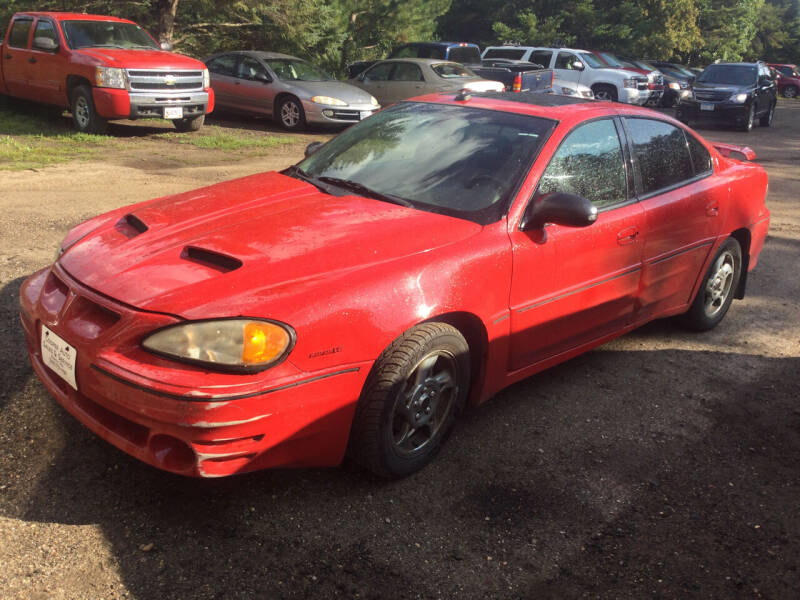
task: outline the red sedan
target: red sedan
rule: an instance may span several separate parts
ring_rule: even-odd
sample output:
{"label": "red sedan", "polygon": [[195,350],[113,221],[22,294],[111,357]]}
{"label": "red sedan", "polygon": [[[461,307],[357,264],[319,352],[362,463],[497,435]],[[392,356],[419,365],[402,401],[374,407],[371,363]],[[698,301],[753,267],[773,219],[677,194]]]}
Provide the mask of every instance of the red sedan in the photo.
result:
{"label": "red sedan", "polygon": [[657,318],[679,315],[688,326],[701,331],[719,324],[735,298],[743,298],[748,274],[756,265],[768,231],[767,176],[749,149],[708,143],[678,121],[643,108],[557,96],[520,94],[435,95],[391,106],[315,149],[298,165],[116,210],[76,226],[64,240],[55,264],[32,275],[21,288],[21,316],[33,367],[45,386],[70,413],[107,441],[151,465],[184,475],[213,477],[277,466],[338,465],[346,454],[372,471],[390,478],[410,474],[432,460],[465,403],[480,403],[507,386]]}

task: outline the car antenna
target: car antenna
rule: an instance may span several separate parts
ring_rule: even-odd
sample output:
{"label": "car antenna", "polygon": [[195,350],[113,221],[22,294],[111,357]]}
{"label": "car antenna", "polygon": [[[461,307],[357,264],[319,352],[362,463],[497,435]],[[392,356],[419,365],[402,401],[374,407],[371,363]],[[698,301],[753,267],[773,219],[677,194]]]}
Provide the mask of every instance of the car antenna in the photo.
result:
{"label": "car antenna", "polygon": [[469,101],[472,97],[469,90],[465,88],[465,89],[460,90],[458,94],[454,98],[455,101],[464,102]]}

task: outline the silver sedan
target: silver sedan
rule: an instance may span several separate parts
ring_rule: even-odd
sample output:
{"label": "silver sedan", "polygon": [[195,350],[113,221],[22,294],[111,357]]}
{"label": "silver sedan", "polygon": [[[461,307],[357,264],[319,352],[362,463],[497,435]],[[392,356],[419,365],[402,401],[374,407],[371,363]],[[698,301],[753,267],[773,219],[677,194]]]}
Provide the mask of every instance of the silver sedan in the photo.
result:
{"label": "silver sedan", "polygon": [[500,82],[487,80],[479,77],[466,67],[458,63],[434,59],[392,59],[378,62],[355,78],[348,81],[375,96],[381,104],[385,105],[411,97],[440,92],[456,92],[466,88],[475,92],[492,91],[504,92],[505,86]]}
{"label": "silver sedan", "polygon": [[217,106],[221,109],[270,116],[288,130],[302,130],[306,123],[340,125],[352,124],[369,116],[380,108],[378,101],[370,94],[350,84],[338,81],[310,63],[295,57],[279,53],[252,51],[238,51],[213,55],[204,60],[209,69]]}

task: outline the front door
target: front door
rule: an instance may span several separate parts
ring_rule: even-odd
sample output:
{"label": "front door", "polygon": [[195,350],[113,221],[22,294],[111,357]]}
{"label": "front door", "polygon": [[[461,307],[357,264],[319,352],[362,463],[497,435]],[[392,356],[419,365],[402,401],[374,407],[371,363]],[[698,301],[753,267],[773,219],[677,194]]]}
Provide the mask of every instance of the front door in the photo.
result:
{"label": "front door", "polygon": [[237,67],[236,93],[239,99],[238,103],[244,110],[258,114],[272,115],[275,96],[275,86],[272,79],[268,74],[265,67],[256,59],[250,56],[243,56]]}
{"label": "front door", "polygon": [[[41,102],[65,106],[67,101],[65,88],[66,80],[66,59],[64,54],[63,43],[59,38],[58,33],[52,21],[44,19],[38,19],[35,25],[29,60],[30,88],[35,97]],[[36,42],[44,39],[51,40],[60,47],[54,51],[38,48]]]}
{"label": "front door", "polygon": [[381,62],[368,69],[358,80],[357,85],[367,91],[377,99],[380,105],[385,106],[392,103],[393,101],[388,100],[387,89],[387,84],[392,70],[396,63],[392,62]]}
{"label": "front door", "polygon": [[511,231],[514,264],[511,294],[512,331],[511,338],[510,370],[515,371],[562,354],[620,330],[633,321],[641,273],[643,230],[643,210],[633,198],[617,124],[613,118],[604,118],[579,125],[564,139],[544,172],[532,201],[550,192],[564,192],[578,195],[592,200],[599,212],[597,221],[585,229],[553,225],[544,226],[544,240],[539,232]]}

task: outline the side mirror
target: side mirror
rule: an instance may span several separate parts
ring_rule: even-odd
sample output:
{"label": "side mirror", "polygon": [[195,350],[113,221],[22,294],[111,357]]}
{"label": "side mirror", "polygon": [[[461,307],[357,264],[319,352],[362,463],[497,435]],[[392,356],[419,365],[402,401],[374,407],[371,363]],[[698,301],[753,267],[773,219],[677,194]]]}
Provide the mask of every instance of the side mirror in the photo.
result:
{"label": "side mirror", "polygon": [[540,196],[537,194],[528,205],[523,216],[519,227],[521,231],[541,230],[546,223],[550,223],[572,227],[587,227],[597,220],[597,209],[591,201],[580,196],[561,192],[552,192]]}
{"label": "side mirror", "polygon": [[259,72],[254,75],[254,80],[259,81],[263,83],[269,83],[273,80],[265,73],[263,72]]}
{"label": "side mirror", "polygon": [[584,65],[581,61],[577,60],[572,63],[573,68],[580,71],[584,70],[585,66]]}
{"label": "side mirror", "polygon": [[168,52],[172,52],[173,48],[173,44],[169,42],[162,42],[160,45],[161,49]]}
{"label": "side mirror", "polygon": [[366,74],[364,71],[357,76],[357,80],[363,82],[368,78],[366,78]]}
{"label": "side mirror", "polygon": [[305,157],[309,156],[316,152],[319,148],[323,146],[323,142],[316,141],[311,143],[306,147],[305,152]]}
{"label": "side mirror", "polygon": [[55,52],[59,48],[59,44],[51,38],[45,37],[35,37],[33,41],[33,48],[39,50],[51,52]]}

